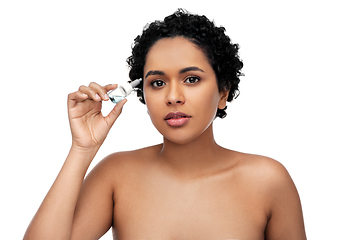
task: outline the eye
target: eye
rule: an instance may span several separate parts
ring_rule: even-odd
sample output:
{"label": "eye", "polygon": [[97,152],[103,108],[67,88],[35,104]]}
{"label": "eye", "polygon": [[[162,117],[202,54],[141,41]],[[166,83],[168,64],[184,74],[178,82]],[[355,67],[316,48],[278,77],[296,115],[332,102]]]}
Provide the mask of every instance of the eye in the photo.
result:
{"label": "eye", "polygon": [[193,84],[201,80],[200,79],[200,78],[193,76],[189,76],[191,77],[186,78],[184,82],[187,83]]}
{"label": "eye", "polygon": [[159,88],[165,85],[165,82],[161,80],[155,80],[151,82],[151,85],[155,88]]}

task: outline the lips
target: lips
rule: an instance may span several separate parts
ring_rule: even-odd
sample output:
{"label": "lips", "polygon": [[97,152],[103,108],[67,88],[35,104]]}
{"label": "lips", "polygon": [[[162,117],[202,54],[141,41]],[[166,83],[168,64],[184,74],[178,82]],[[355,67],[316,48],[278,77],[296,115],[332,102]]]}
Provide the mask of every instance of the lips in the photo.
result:
{"label": "lips", "polygon": [[166,115],[165,119],[168,125],[174,127],[179,127],[184,125],[191,117],[188,115],[184,113],[180,112],[176,111],[178,112],[171,112]]}
{"label": "lips", "polygon": [[176,111],[178,112],[171,112],[166,115],[165,120],[172,119],[184,118],[188,118],[191,117],[186,114],[181,112]]}

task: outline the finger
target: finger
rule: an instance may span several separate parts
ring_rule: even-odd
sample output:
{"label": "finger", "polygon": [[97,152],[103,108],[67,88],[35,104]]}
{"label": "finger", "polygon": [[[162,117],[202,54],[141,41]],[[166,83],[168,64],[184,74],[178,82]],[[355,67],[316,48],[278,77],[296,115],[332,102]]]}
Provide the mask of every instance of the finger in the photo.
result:
{"label": "finger", "polygon": [[115,89],[118,85],[116,84],[109,84],[105,86],[104,87],[107,92],[109,92],[111,90]]}
{"label": "finger", "polygon": [[83,93],[88,95],[88,98],[98,102],[101,101],[101,98],[97,91],[94,89],[83,85],[79,87],[79,92]]}
{"label": "finger", "polygon": [[123,100],[116,104],[110,113],[105,117],[105,121],[106,121],[109,127],[113,127],[112,126],[121,113],[124,105],[127,101],[127,99],[123,99]]}
{"label": "finger", "polygon": [[68,96],[68,104],[69,108],[73,108],[76,104],[76,103],[84,101],[88,98],[88,95],[82,92],[78,91],[76,92],[70,93]]}
{"label": "finger", "polygon": [[109,97],[108,97],[106,88],[94,82],[91,82],[89,86],[89,88],[93,89],[97,94],[96,98],[98,96],[102,99],[100,100],[105,100],[105,101],[109,100]]}

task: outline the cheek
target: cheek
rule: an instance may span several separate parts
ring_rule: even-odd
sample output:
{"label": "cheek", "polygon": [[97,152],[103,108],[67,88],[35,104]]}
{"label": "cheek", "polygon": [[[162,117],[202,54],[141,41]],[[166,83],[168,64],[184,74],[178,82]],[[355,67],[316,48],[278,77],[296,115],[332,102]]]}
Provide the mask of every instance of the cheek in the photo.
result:
{"label": "cheek", "polygon": [[193,104],[197,106],[197,108],[202,108],[204,112],[209,112],[209,114],[212,114],[212,112],[217,111],[220,98],[220,94],[215,90],[211,88],[212,89],[205,89],[200,93],[198,92],[193,94],[197,97],[195,98],[193,98]]}
{"label": "cheek", "polygon": [[155,123],[154,121],[158,120],[160,115],[162,114],[161,110],[164,104],[163,103],[163,102],[159,96],[153,96],[150,94],[146,95],[145,93],[144,95],[144,100],[145,100],[148,111],[148,113],[153,123]]}

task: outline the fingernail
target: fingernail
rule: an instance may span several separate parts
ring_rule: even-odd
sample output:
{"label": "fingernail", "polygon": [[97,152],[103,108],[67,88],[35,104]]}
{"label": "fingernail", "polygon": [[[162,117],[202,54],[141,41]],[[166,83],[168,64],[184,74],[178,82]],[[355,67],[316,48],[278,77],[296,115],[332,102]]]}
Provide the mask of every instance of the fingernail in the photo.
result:
{"label": "fingernail", "polygon": [[107,94],[104,94],[104,99],[106,100],[110,99],[109,98]]}
{"label": "fingernail", "polygon": [[97,93],[95,96],[95,99],[99,99],[100,97]]}

